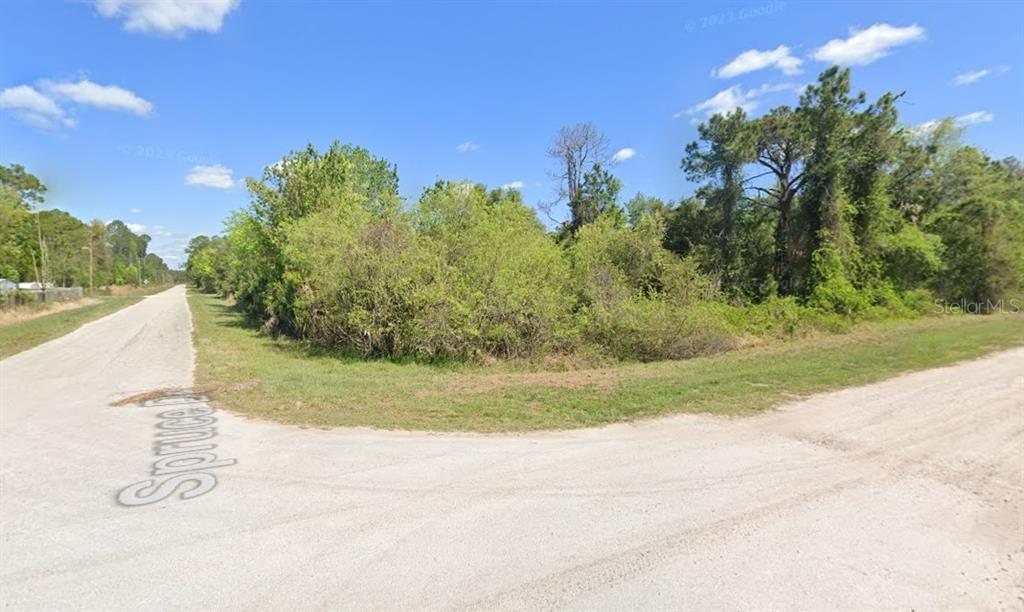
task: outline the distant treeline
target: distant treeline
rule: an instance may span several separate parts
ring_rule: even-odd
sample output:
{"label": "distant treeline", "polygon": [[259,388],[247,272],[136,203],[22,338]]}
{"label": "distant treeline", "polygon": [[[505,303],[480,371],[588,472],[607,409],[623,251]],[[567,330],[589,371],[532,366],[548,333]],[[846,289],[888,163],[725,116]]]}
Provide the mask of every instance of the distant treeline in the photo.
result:
{"label": "distant treeline", "polygon": [[93,286],[100,287],[114,285],[137,285],[149,283],[169,283],[175,281],[181,274],[170,269],[159,256],[147,252],[150,236],[134,234],[122,221],[116,220],[106,224],[99,220],[86,223],[61,210],[38,210],[44,201],[46,186],[18,164],[8,166],[0,166],[0,277],[17,282],[43,282],[62,287],[79,286],[89,288],[91,266]]}
{"label": "distant treeline", "polygon": [[849,71],[831,68],[803,92],[796,108],[781,106],[754,120],[741,110],[714,116],[699,127],[699,139],[683,147],[682,172],[703,186],[676,204],[640,194],[620,205],[621,184],[610,172],[604,137],[591,123],[562,129],[548,152],[558,165],[559,192],[571,215],[552,233],[513,189],[489,190],[475,183],[438,181],[410,208],[399,198],[397,168],[359,147],[335,144],[322,154],[310,146],[265,169],[262,180],[248,179],[253,204],[227,220],[225,236],[194,238],[188,249],[187,273],[200,288],[231,295],[268,329],[364,356],[436,358],[533,357],[554,351],[644,360],[687,357],[729,348],[743,335],[788,335],[814,328],[843,329],[857,320],[916,315],[934,310],[935,300],[982,302],[1015,299],[1024,290],[1024,169],[1016,158],[996,161],[959,141],[959,131],[950,120],[918,129],[899,125],[896,94],[887,94],[870,103],[851,92]]}

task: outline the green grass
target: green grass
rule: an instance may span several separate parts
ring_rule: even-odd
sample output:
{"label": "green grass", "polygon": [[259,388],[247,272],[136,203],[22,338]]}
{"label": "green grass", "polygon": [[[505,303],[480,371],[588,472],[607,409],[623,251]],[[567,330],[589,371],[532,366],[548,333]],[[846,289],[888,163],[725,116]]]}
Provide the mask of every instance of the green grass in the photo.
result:
{"label": "green grass", "polygon": [[1024,315],[956,316],[862,325],[849,334],[820,336],[685,361],[619,365],[605,368],[551,372],[516,364],[491,367],[369,361],[319,354],[298,341],[269,339],[223,300],[193,292],[190,296],[198,354],[197,383],[221,406],[240,413],[306,426],[367,426],[418,430],[515,431],[583,427],[672,413],[697,412],[731,416],[748,415],[814,393],[878,381],[903,372],[944,365],[1024,344]]}
{"label": "green grass", "polygon": [[69,333],[84,324],[112,313],[138,302],[149,294],[166,289],[168,287],[155,287],[147,291],[125,296],[102,296],[97,303],[0,326],[0,360]]}

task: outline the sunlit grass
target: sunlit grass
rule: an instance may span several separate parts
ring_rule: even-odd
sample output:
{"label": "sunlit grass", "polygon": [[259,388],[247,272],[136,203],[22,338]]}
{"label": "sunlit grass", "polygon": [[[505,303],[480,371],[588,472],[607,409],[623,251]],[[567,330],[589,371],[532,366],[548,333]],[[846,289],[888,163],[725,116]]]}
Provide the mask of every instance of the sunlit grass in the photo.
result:
{"label": "sunlit grass", "polygon": [[752,414],[805,395],[877,381],[903,372],[944,365],[1024,344],[1024,315],[945,317],[862,325],[849,334],[818,336],[685,361],[673,361],[554,372],[517,364],[487,367],[456,364],[439,365],[360,360],[320,354],[293,340],[268,338],[225,301],[208,295],[190,294],[198,354],[197,381],[221,406],[245,414],[308,426],[366,426],[420,430],[513,431],[582,427],[671,413]]}

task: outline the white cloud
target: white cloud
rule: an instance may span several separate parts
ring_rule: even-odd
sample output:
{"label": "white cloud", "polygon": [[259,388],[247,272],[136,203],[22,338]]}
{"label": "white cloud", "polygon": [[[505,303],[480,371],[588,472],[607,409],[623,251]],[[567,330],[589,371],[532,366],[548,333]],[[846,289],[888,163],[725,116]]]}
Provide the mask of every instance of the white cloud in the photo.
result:
{"label": "white cloud", "polygon": [[684,111],[677,113],[674,117],[679,117],[685,114],[696,114],[703,111],[709,117],[716,114],[726,114],[738,108],[742,108],[745,112],[750,112],[757,104],[749,98],[749,92],[744,92],[738,84],[717,93],[710,98]]}
{"label": "white cloud", "polygon": [[939,125],[940,121],[938,120],[931,120],[908,128],[910,132],[915,135],[926,134],[932,132]]}
{"label": "white cloud", "polygon": [[501,185],[501,189],[506,190],[520,190],[526,185],[522,180],[517,180]]}
{"label": "white cloud", "polygon": [[136,234],[141,234],[145,232],[146,226],[142,224],[132,223],[125,223],[126,227]]}
{"label": "white cloud", "polygon": [[992,76],[1002,74],[1009,71],[1009,66],[1002,65],[991,68],[979,69],[956,75],[952,81],[952,85],[959,86],[970,84],[988,76]]}
{"label": "white cloud", "polygon": [[232,177],[232,170],[220,164],[206,166],[201,165],[194,166],[185,178],[186,185],[207,187],[219,189],[230,189],[234,187],[235,183]]}
{"label": "white cloud", "polygon": [[138,208],[133,208],[128,211],[132,214],[139,214],[143,212],[142,209]]}
{"label": "white cloud", "polygon": [[966,126],[990,122],[994,121],[994,117],[993,113],[986,111],[978,111],[959,116],[955,118],[956,124],[960,126]]}
{"label": "white cloud", "polygon": [[891,48],[925,39],[925,29],[915,24],[904,27],[896,27],[883,22],[859,31],[851,28],[849,38],[831,40],[821,47],[814,50],[811,55],[816,60],[844,65],[866,65],[886,56]]}
{"label": "white cloud", "polygon": [[471,141],[467,141],[456,146],[455,148],[458,153],[465,153],[474,151],[479,149],[479,145]]}
{"label": "white cloud", "polygon": [[[959,127],[965,127],[994,121],[994,114],[988,111],[977,111],[958,116],[953,119],[955,125]],[[939,126],[940,120],[935,119],[908,128],[911,132],[918,135],[930,133]]]}
{"label": "white cloud", "polygon": [[619,150],[612,156],[612,161],[615,163],[623,162],[632,158],[636,155],[636,151],[634,149],[626,147]]}
{"label": "white cloud", "polygon": [[213,33],[220,30],[225,16],[239,6],[239,0],[95,0],[96,8],[102,16],[109,18],[121,18],[125,31],[171,35],[181,37],[190,30],[204,31]]}
{"label": "white cloud", "polygon": [[48,93],[53,96],[70,100],[79,104],[88,105],[109,110],[128,111],[140,115],[147,115],[152,111],[153,105],[133,92],[115,85],[99,85],[87,80],[81,80],[76,83],[66,82],[42,81],[39,85]]}
{"label": "white cloud", "polygon": [[765,94],[786,91],[793,91],[799,93],[809,85],[807,84],[800,85],[789,82],[781,82],[779,83],[766,83],[754,89],[748,91],[747,95],[751,97],[759,97]]}
{"label": "white cloud", "polygon": [[800,67],[803,61],[791,55],[790,50],[786,45],[781,45],[775,49],[762,51],[754,49],[745,51],[725,65],[712,71],[712,75],[722,79],[735,77],[746,73],[763,69],[773,67],[788,75],[794,75],[802,72]]}
{"label": "white cloud", "polygon": [[0,94],[0,107],[21,109],[37,113],[37,114],[58,117],[62,116],[63,112],[54,101],[40,93],[30,86],[22,85],[2,90]]}
{"label": "white cloud", "polygon": [[0,91],[0,108],[11,109],[16,117],[28,124],[44,129],[53,129],[60,126],[73,127],[77,124],[73,119],[67,118],[63,109],[59,107],[55,101],[27,85],[20,85]]}
{"label": "white cloud", "polygon": [[802,87],[789,82],[774,84],[764,84],[756,88],[744,91],[740,85],[735,85],[719,92],[710,98],[701,102],[694,106],[680,111],[674,115],[675,119],[685,115],[693,115],[703,112],[707,118],[717,114],[728,114],[737,108],[741,108],[748,113],[752,112],[759,103],[757,99],[768,93],[783,91],[797,91]]}

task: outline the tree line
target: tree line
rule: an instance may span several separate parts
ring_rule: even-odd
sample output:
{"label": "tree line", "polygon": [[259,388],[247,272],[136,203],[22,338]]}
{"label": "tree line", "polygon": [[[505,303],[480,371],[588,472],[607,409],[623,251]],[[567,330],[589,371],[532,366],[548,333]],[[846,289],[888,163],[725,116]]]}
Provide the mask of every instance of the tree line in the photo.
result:
{"label": "tree line", "polygon": [[922,129],[900,126],[896,94],[888,93],[873,101],[852,92],[849,70],[831,68],[805,89],[795,107],[781,106],[756,119],[739,110],[714,116],[699,126],[697,140],[684,146],[680,170],[701,187],[675,203],[640,194],[621,204],[621,182],[612,174],[605,136],[589,122],[561,129],[548,152],[558,166],[553,176],[570,215],[549,232],[517,192],[466,182],[438,181],[410,208],[399,198],[397,168],[362,148],[336,143],[323,153],[310,146],[265,169],[262,179],[248,179],[252,206],[230,216],[223,236],[194,238],[188,248],[187,274],[201,288],[230,295],[268,330],[365,356],[436,358],[533,357],[553,350],[644,360],[686,357],[726,349],[748,334],[788,335],[815,328],[844,329],[857,320],[916,315],[931,310],[936,300],[996,303],[1024,293],[1024,169],[1017,159],[992,160],[976,148],[960,144],[960,130],[949,120]]}
{"label": "tree line", "polygon": [[47,189],[39,179],[17,164],[0,167],[0,277],[17,282],[51,283],[59,287],[82,286],[87,288],[115,285],[136,285],[174,282],[180,274],[170,269],[159,256],[147,252],[150,236],[133,232],[124,222],[117,220],[107,223],[97,220],[86,223],[61,210],[41,210]]}

